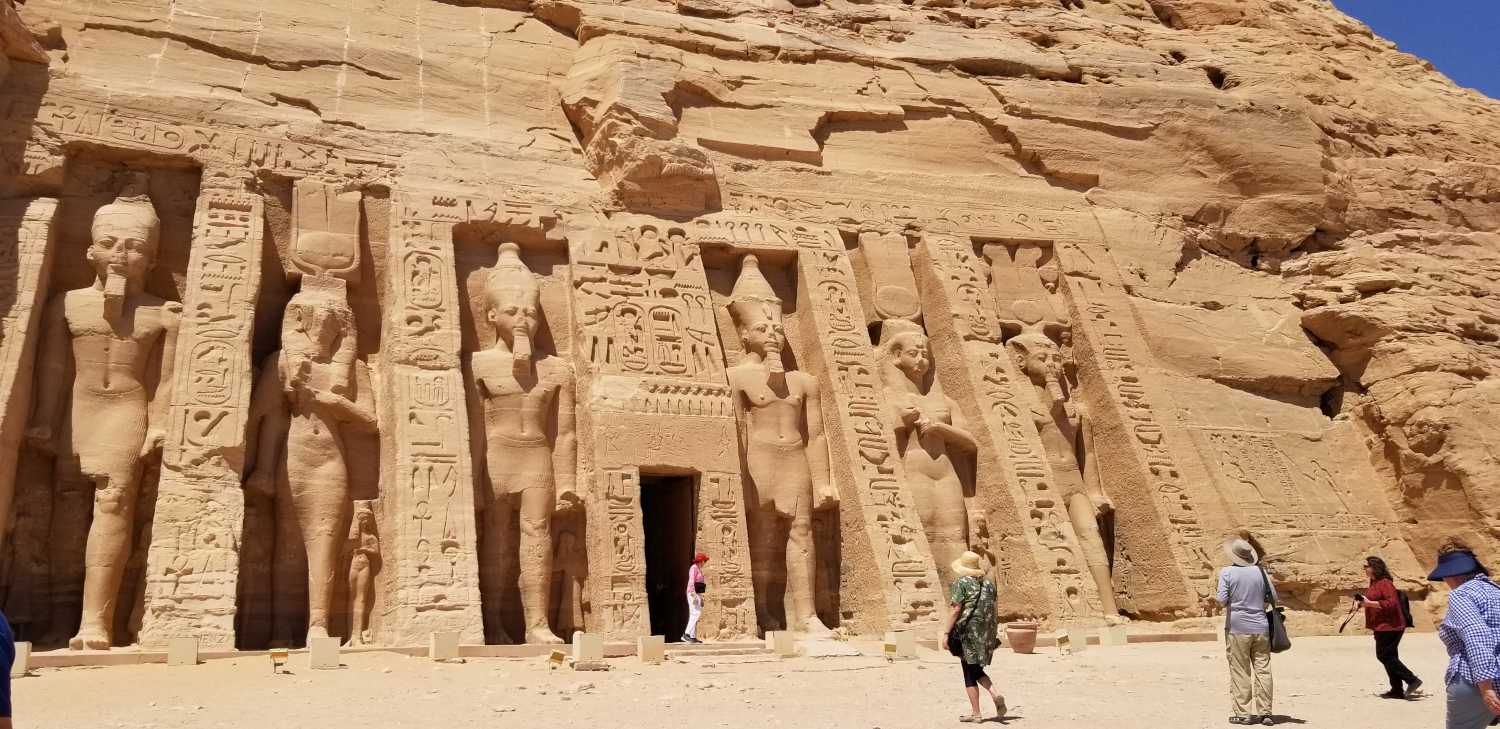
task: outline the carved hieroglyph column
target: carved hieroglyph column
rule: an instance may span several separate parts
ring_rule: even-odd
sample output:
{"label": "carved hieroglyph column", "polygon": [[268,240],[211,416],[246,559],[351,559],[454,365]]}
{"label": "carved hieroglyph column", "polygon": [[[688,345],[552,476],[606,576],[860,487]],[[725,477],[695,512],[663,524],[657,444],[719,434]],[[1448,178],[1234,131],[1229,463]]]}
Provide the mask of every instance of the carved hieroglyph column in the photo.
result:
{"label": "carved hieroglyph column", "polygon": [[409,193],[395,195],[384,301],[383,354],[383,423],[390,456],[381,499],[382,534],[394,535],[381,543],[385,553],[382,584],[389,586],[381,611],[379,642],[392,645],[412,645],[424,643],[431,632],[460,632],[463,642],[484,642],[478,576],[473,475],[464,384],[460,364],[459,301],[452,235],[453,224],[463,222],[453,208],[434,203],[435,198]]}
{"label": "carved hieroglyph column", "polygon": [[798,256],[799,275],[798,306],[809,309],[818,334],[816,357],[837,405],[838,418],[826,423],[836,482],[840,484],[844,508],[852,508],[856,502],[863,513],[865,530],[879,571],[889,629],[912,631],[923,637],[933,638],[941,628],[939,612],[946,604],[923,528],[905,481],[891,424],[882,421],[886,409],[882,397],[883,384],[873,355],[856,289],[855,276],[847,254],[840,250],[802,250]]}
{"label": "carved hieroglyph column", "polygon": [[[13,501],[19,440],[26,425],[30,401],[31,365],[40,315],[47,295],[55,228],[54,221],[58,208],[57,200],[48,198],[0,200],[0,399],[5,405],[0,414],[0,524],[7,524]],[[0,544],[6,544],[7,536],[0,527]]]}
{"label": "carved hieroglyph column", "polygon": [[[1095,419],[1095,441],[1101,472],[1108,474],[1108,487],[1116,503],[1117,575],[1135,613],[1163,619],[1201,614],[1214,594],[1215,566],[1221,563],[1214,527],[1203,522],[1212,516],[1197,507],[1217,500],[1212,494],[1194,493],[1213,482],[1187,434],[1171,412],[1171,402],[1156,374],[1157,369],[1107,250],[1095,244],[1072,243],[1058,246],[1059,259],[1063,266],[1074,333],[1074,353],[1082,381],[1102,382],[1104,388],[1080,388]],[[1122,575],[1122,559],[1129,565]]]}
{"label": "carved hieroglyph column", "polygon": [[162,646],[171,637],[198,636],[201,648],[233,649],[239,559],[237,546],[242,532],[244,503],[241,488],[245,428],[252,383],[251,341],[259,283],[263,232],[262,200],[258,195],[242,191],[202,191],[198,200],[174,379],[171,383],[169,433],[165,444],[148,556],[145,608],[140,638],[142,646]]}
{"label": "carved hieroglyph column", "polygon": [[[970,421],[979,452],[976,492],[991,522],[991,534],[998,534],[997,571],[1023,603],[1006,609],[1024,613],[1025,609],[1062,621],[1101,617],[1098,589],[1084,562],[1044,446],[1032,417],[1029,397],[1019,388],[1031,386],[1001,345],[1001,329],[990,292],[988,267],[966,239],[928,235],[919,249],[916,266],[928,306],[927,326],[940,361],[961,362],[965,378],[952,384],[956,401],[976,409]],[[1006,545],[1004,535],[1021,534],[1025,544]]]}

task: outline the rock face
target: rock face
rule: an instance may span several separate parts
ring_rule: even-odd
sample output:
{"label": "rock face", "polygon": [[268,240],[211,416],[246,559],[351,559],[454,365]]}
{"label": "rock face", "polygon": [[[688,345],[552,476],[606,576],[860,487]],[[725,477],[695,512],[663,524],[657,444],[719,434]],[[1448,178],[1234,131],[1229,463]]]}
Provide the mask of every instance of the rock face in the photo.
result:
{"label": "rock face", "polygon": [[419,645],[435,630],[476,642],[551,642],[582,629],[619,639],[683,631],[688,562],[707,553],[701,638],[728,639],[780,628],[850,634],[939,630],[953,558],[975,550],[999,584],[1004,614],[1059,625],[1208,618],[1226,537],[1257,544],[1302,630],[1323,630],[1363,584],[1362,557],[1379,554],[1418,600],[1437,545],[1458,538],[1493,559],[1500,520],[1500,307],[1500,103],[1459,87],[1321,0],[743,0],[399,0],[240,2],[233,0],[5,0],[0,37],[8,61],[0,158],[0,509],[9,511],[0,576],[1,606],[22,637],[49,646],[157,645],[182,634],[248,650],[331,635],[359,643]]}

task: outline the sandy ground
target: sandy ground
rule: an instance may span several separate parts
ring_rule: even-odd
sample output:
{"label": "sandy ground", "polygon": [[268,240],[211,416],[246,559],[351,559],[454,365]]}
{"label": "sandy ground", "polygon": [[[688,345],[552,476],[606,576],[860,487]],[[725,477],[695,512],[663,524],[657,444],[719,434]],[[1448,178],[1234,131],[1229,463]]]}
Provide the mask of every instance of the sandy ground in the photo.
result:
{"label": "sandy ground", "polygon": [[[610,672],[549,670],[542,659],[469,659],[459,665],[387,653],[345,654],[341,670],[308,670],[305,657],[293,656],[290,674],[272,675],[266,657],[211,661],[190,667],[151,665],[40,670],[13,683],[17,728],[157,727],[361,728],[416,727],[823,727],[878,728],[958,726],[957,715],[967,711],[957,659],[919,648],[920,659],[890,663],[876,656],[826,658],[720,657],[646,666],[634,658],[611,659]],[[1117,729],[1228,726],[1227,671],[1221,646],[1211,643],[1177,643],[1090,649],[1066,658],[1051,648],[1030,656],[999,652],[990,670],[1011,704],[1006,726],[1028,729],[1087,726]],[[1292,651],[1275,657],[1276,711],[1283,725],[1425,727],[1442,726],[1444,650],[1433,633],[1408,635],[1402,649],[1407,664],[1432,687],[1427,698],[1409,702],[1376,698],[1387,687],[1369,637],[1298,638]],[[873,653],[879,644],[855,644]]]}

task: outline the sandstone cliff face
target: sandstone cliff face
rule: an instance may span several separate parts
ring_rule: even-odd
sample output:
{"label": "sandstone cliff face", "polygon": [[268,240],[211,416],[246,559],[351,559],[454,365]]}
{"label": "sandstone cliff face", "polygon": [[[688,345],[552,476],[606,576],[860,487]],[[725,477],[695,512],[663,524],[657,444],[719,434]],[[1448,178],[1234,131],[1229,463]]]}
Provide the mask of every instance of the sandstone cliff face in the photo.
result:
{"label": "sandstone cliff face", "polygon": [[[840,510],[818,518],[820,616],[855,633],[929,621],[948,576],[935,531],[900,475],[905,503],[876,508],[883,476],[906,472],[872,456],[839,317],[852,317],[865,359],[891,319],[919,322],[930,340],[935,383],[967,421],[976,444],[956,468],[971,515],[964,534],[1006,583],[1012,614],[1065,622],[1114,616],[1167,620],[1208,615],[1221,539],[1243,533],[1264,550],[1296,609],[1334,612],[1363,581],[1359,558],[1380,553],[1413,589],[1439,543],[1459,537],[1492,558],[1500,515],[1500,347],[1500,102],[1461,88],[1322,0],[1019,0],[816,1],[317,0],[24,0],[15,9],[38,51],[20,53],[5,87],[4,196],[61,198],[54,292],[75,286],[89,216],[124,168],[197,171],[202,188],[264,198],[267,243],[251,362],[262,362],[293,286],[266,271],[286,272],[291,183],[305,179],[364,194],[365,277],[348,288],[382,414],[384,469],[360,498],[377,501],[387,566],[378,578],[376,627],[393,641],[421,635],[422,615],[477,615],[452,595],[477,587],[487,564],[399,555],[435,547],[407,530],[401,467],[406,373],[468,372],[403,340],[428,335],[397,270],[427,235],[448,241],[453,294],[477,300],[460,278],[491,265],[500,240],[519,241],[542,285],[546,348],[579,366],[579,477],[585,514],[558,518],[586,548],[589,583],[566,624],[625,635],[635,629],[640,575],[625,568],[612,503],[629,501],[652,459],[738,490],[741,465],[706,465],[657,444],[611,462],[609,414],[621,389],[658,387],[589,354],[595,314],[613,305],[581,271],[622,265],[617,240],[650,262],[642,235],[674,237],[677,292],[705,291],[714,360],[694,381],[713,385],[744,355],[726,308],[742,253],[759,251],[788,311],[788,361],[822,378]],[[7,610],[76,612],[76,570],[42,547],[71,501],[18,486]],[[750,582],[727,582],[737,596],[707,617],[725,637],[755,629]],[[188,251],[154,278],[157,295],[191,304]],[[465,305],[443,347],[473,349],[482,312]],[[153,540],[147,573],[201,548]],[[735,526],[747,507],[703,497],[704,519]],[[483,423],[469,402],[470,426],[446,433],[483,454]],[[480,549],[460,528],[440,551],[474,560]],[[903,453],[907,437],[894,415],[871,427]],[[1063,363],[1053,377],[1031,362],[1049,338]],[[461,489],[487,490],[480,460],[457,477]],[[176,613],[148,587],[144,620]],[[21,473],[52,479],[18,441]],[[1069,506],[1072,472],[1093,491]],[[486,603],[489,624],[521,619]],[[475,634],[469,617],[434,623]],[[423,582],[438,561],[452,583]],[[270,599],[239,594],[240,613]],[[26,351],[4,365],[29,371]]]}

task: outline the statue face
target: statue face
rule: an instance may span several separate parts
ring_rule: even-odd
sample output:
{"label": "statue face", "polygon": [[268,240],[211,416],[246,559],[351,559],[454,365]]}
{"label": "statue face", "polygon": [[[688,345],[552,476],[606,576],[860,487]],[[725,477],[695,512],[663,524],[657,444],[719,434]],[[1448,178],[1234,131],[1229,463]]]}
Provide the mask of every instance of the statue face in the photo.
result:
{"label": "statue face", "polygon": [[512,340],[518,332],[528,340],[534,337],[539,324],[539,312],[536,298],[532,293],[520,288],[498,287],[487,291],[490,297],[488,318],[496,329],[497,335]]}
{"label": "statue face", "polygon": [[784,333],[781,321],[769,318],[760,317],[744,326],[740,326],[739,333],[746,351],[756,353],[768,360],[778,357],[784,345]]}
{"label": "statue face", "polygon": [[929,353],[927,337],[919,334],[903,334],[896,338],[891,350],[896,358],[895,362],[896,366],[909,376],[918,377],[925,375],[931,364]]}
{"label": "statue face", "polygon": [[153,264],[156,251],[156,236],[150,223],[141,216],[124,213],[105,213],[97,216],[92,226],[93,242],[87,255],[102,282],[113,276],[118,276],[133,283],[143,283]]}
{"label": "statue face", "polygon": [[319,354],[326,354],[331,351],[335,342],[343,332],[343,322],[338,312],[333,307],[314,305],[307,312],[307,324],[306,335],[317,344]]}
{"label": "statue face", "polygon": [[1060,349],[1049,342],[1045,344],[1031,342],[1022,361],[1022,366],[1029,376],[1048,380],[1055,380],[1060,377],[1062,369],[1062,361]]}

